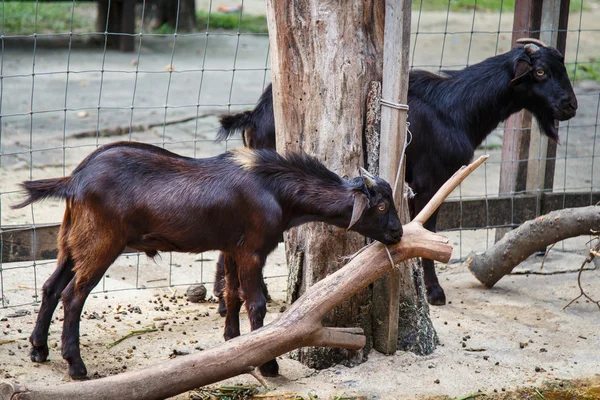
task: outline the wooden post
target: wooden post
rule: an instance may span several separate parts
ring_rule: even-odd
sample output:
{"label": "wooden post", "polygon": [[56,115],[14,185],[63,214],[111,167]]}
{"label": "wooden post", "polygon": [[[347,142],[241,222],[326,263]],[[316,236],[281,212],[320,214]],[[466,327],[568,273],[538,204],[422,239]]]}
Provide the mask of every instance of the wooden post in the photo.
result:
{"label": "wooden post", "polygon": [[[539,196],[544,191],[552,191],[555,166],[555,161],[557,146],[556,142],[548,140],[548,137],[542,133],[537,125],[537,121],[533,121],[531,135],[527,173],[526,189],[529,191],[535,191]],[[557,48],[564,56],[565,50],[570,0],[547,0],[543,2],[541,13],[541,30],[539,38],[548,45]]]}
{"label": "wooden post", "polygon": [[[540,131],[536,122],[528,111],[522,111],[506,119],[504,131],[499,195],[509,195],[525,191],[534,191],[539,194],[544,191],[551,190],[553,186],[556,150],[556,143],[548,141],[547,137]],[[516,0],[512,42],[514,47],[517,39],[524,37],[531,37],[538,38],[551,46],[555,47],[564,54],[566,42],[566,32],[568,20],[568,12],[570,0]],[[496,241],[500,240],[509,229],[505,228],[496,229]],[[542,209],[539,204],[538,210]]]}
{"label": "wooden post", "polygon": [[[384,0],[370,0],[358,2],[324,2],[317,0],[294,2],[267,0],[267,14],[270,36],[274,109],[278,151],[301,150],[316,156],[330,168],[341,175],[356,176],[364,161],[363,138],[367,94],[371,81],[380,81],[382,74],[382,54],[384,11]],[[286,251],[296,292],[288,296],[295,299],[308,288],[343,265],[342,255],[351,255],[366,244],[362,236],[319,223],[305,225],[286,234]],[[324,317],[323,325],[343,327],[360,325],[368,336],[364,352],[370,351],[371,314],[370,309],[370,289],[365,289]],[[347,356],[346,351],[307,348],[299,351],[299,359],[313,367],[326,367],[338,362],[354,362],[362,360],[362,353]]]}
{"label": "wooden post", "polygon": [[120,41],[120,50],[126,52],[130,52],[134,50],[134,36],[132,36],[135,32],[135,10],[136,0],[123,0],[121,6],[121,29],[122,35]]}
{"label": "wooden post", "polygon": [[[419,270],[416,260],[407,260],[404,264],[375,282],[373,292],[373,345],[375,349],[386,354],[392,354],[398,349],[398,342],[403,343],[403,349],[415,350],[420,347],[426,347],[429,354],[433,349],[437,340],[428,313],[428,308],[426,299],[418,299],[418,293],[424,293],[424,290],[418,290],[417,285],[423,285],[422,279],[414,279]],[[408,92],[411,0],[400,1],[388,0],[386,4],[384,39],[384,48],[382,100],[398,104],[407,104]],[[407,114],[406,110],[399,110],[384,104],[381,110],[381,126],[378,174],[393,185],[398,178],[398,185],[395,189],[395,201],[404,224],[410,221],[410,217],[403,197],[404,181],[404,170],[397,179],[399,164],[406,137],[406,126]],[[422,338],[418,333],[424,324],[406,324],[407,321],[422,321],[431,329],[425,329],[426,346],[414,346],[414,338]],[[423,300],[426,306],[414,306],[418,303],[421,305]],[[403,321],[399,327],[399,319]]]}

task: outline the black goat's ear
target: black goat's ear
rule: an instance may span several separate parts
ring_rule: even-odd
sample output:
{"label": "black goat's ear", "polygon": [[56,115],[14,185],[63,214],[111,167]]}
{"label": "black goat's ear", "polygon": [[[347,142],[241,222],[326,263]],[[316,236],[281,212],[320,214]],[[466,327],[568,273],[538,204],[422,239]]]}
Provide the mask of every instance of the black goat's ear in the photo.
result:
{"label": "black goat's ear", "polygon": [[356,192],[354,195],[354,202],[351,219],[350,223],[347,230],[350,230],[362,216],[364,212],[368,207],[370,202],[368,196],[361,192]]}
{"label": "black goat's ear", "polygon": [[511,87],[519,84],[522,79],[530,72],[531,72],[533,68],[530,61],[524,57],[520,57],[515,63],[515,68],[514,78],[510,82]]}

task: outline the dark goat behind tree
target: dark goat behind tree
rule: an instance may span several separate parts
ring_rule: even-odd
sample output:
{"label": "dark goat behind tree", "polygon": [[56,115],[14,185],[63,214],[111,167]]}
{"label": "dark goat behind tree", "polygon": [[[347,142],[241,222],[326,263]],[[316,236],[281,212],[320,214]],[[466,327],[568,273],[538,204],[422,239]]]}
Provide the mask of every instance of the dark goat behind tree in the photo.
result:
{"label": "dark goat behind tree", "polygon": [[[226,279],[227,312],[224,336],[226,340],[240,335],[239,312],[244,301],[253,330],[261,327],[266,313],[262,271],[267,255],[275,249],[285,229],[311,221],[321,221],[354,231],[387,244],[400,242],[402,230],[392,199],[392,190],[384,180],[364,172],[362,177],[344,180],[310,156],[295,153],[282,156],[271,150],[237,149],[212,158],[196,159],[181,156],[151,145],[129,142],[122,142],[103,146],[92,153],[67,177],[24,182],[22,186],[28,193],[27,199],[13,208],[19,208],[46,198],[66,198],[66,208],[59,234],[57,268],[43,286],[43,297],[35,328],[30,338],[32,361],[43,362],[48,358],[48,331],[54,310],[62,298],[64,309],[62,355],[69,365],[69,375],[74,378],[86,377],[87,371],[80,354],[79,337],[79,320],[85,300],[109,267],[127,246],[153,257],[160,251],[175,251],[197,253],[209,250],[222,250]],[[278,375],[278,364],[273,360],[259,368],[265,376]]]}
{"label": "dark goat behind tree", "polygon": [[[416,194],[410,205],[413,217],[422,209],[441,186],[461,166],[470,163],[475,150],[499,123],[523,109],[530,110],[537,120],[542,131],[552,139],[558,141],[558,132],[553,120],[568,120],[576,115],[577,101],[566,70],[562,53],[534,39],[522,39],[521,43],[527,43],[508,52],[490,58],[459,71],[445,71],[444,77],[425,71],[415,70],[410,72],[408,98],[409,110],[408,114],[412,135],[412,140],[406,151],[406,181]],[[224,140],[239,131],[243,131],[244,143],[249,146],[276,148],[271,85],[261,97],[254,110],[223,117],[217,139]],[[424,274],[428,300],[432,305],[445,305],[445,294],[438,281],[432,260],[423,259]],[[424,224],[431,232],[436,230],[436,213]]]}

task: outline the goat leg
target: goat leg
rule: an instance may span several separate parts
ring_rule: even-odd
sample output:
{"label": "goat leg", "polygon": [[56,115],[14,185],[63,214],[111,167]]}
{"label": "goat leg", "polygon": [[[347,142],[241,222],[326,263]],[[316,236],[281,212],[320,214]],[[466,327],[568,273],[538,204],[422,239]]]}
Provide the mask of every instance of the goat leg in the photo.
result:
{"label": "goat leg", "polygon": [[238,269],[237,264],[229,254],[224,254],[223,262],[225,273],[225,292],[226,314],[225,327],[224,336],[225,340],[229,340],[240,335],[240,329],[239,314],[242,303],[240,296],[240,284],[237,271]]}
{"label": "goat leg", "polygon": [[[264,319],[267,311],[266,304],[266,298],[263,291],[264,283],[262,276],[262,269],[267,257],[262,257],[254,253],[253,255],[238,262],[238,266],[239,279],[241,283],[241,291],[243,294],[248,315],[252,331],[263,327]],[[266,377],[273,377],[278,376],[279,372],[277,361],[273,359],[260,366],[259,369],[262,375]]]}
{"label": "goat leg", "polygon": [[[218,299],[218,312],[221,317],[225,317],[227,312],[227,308],[225,298],[225,285],[226,287],[225,277],[224,254],[220,252],[219,257],[217,262],[216,269],[213,292],[214,296]],[[271,297],[268,291],[268,288],[266,284],[263,279],[262,290],[267,302],[271,301]]]}
{"label": "goat leg", "polygon": [[225,282],[225,276],[224,253],[220,252],[218,260],[216,266],[215,277],[213,289],[213,294],[218,300],[218,312],[221,317],[226,317],[227,309],[224,295],[226,283]]}
{"label": "goat leg", "polygon": [[29,339],[32,346],[30,352],[30,359],[34,362],[44,362],[48,359],[49,351],[47,343],[48,333],[53,314],[58,304],[62,292],[75,275],[72,271],[73,261],[70,256],[61,254],[58,259],[57,268],[44,284],[42,291],[42,300],[35,327]]}

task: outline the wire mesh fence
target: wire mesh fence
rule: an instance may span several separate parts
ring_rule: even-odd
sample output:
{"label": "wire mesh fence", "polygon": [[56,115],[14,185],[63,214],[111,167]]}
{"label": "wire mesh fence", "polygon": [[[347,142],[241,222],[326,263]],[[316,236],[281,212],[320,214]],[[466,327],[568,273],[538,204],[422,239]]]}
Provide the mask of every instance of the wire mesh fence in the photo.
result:
{"label": "wire mesh fence", "polygon": [[[39,203],[23,210],[11,210],[10,206],[19,198],[18,182],[27,180],[66,175],[88,154],[104,143],[122,140],[134,140],[154,144],[186,156],[205,157],[221,153],[230,145],[237,147],[242,143],[214,143],[218,115],[254,104],[268,79],[269,50],[267,33],[245,23],[257,18],[240,12],[218,15],[211,3],[198,3],[198,25],[194,30],[179,31],[177,18],[173,26],[148,27],[154,22],[147,16],[158,2],[137,1],[135,33],[110,32],[111,7],[119,7],[119,1],[108,1],[105,15],[99,15],[101,7],[94,2],[10,2],[2,1],[2,46],[0,102],[0,165],[2,172],[0,195],[2,233],[60,223],[64,206],[58,202]],[[135,254],[124,255],[115,264],[96,290],[110,290],[178,285],[211,281],[217,255],[210,253],[193,256],[173,253],[152,261]],[[0,264],[0,297],[2,306],[15,306],[37,300],[41,285],[53,269],[54,262],[35,259],[29,262]],[[110,38],[134,37],[134,52],[122,52],[111,47]],[[228,18],[232,29],[221,30],[218,19]],[[20,15],[23,20],[18,25],[12,20]],[[180,8],[180,2],[172,2],[172,7]]]}
{"label": "wire mesh fence", "polygon": [[[0,88],[0,220],[3,233],[60,223],[64,206],[59,202],[38,203],[22,210],[9,209],[19,199],[18,185],[20,181],[67,175],[88,154],[102,144],[120,140],[134,140],[155,144],[185,156],[206,157],[241,145],[241,139],[214,143],[219,114],[252,107],[270,80],[268,39],[264,17],[264,3],[259,0],[245,0],[239,10],[234,2],[195,1],[197,28],[180,30],[178,17],[170,25],[157,23],[156,10],[161,1],[136,1],[134,31],[124,32],[110,21],[125,1],[108,0],[102,9],[96,2],[2,1]],[[414,0],[413,5],[412,34],[412,67],[431,70],[458,69],[510,50],[515,3],[505,0]],[[600,148],[598,137],[598,116],[600,112],[600,30],[595,22],[600,15],[600,3],[594,0],[571,1],[565,58],[579,101],[578,117],[560,124],[561,145],[555,158],[554,192],[596,193],[600,188],[600,174],[594,173]],[[197,282],[211,283],[216,256],[213,252],[200,255],[169,253],[154,261],[136,253],[121,256],[95,291],[119,290],[184,285]],[[4,307],[17,306],[37,301],[41,284],[55,267],[50,255],[32,261],[0,262],[0,304]],[[489,161],[457,190],[453,199],[497,198],[503,129],[498,128],[476,152],[491,154]],[[495,226],[487,226],[485,230],[447,232],[456,248],[454,258],[462,260],[469,251],[482,251],[493,243]],[[124,52],[113,48],[115,39],[133,38],[134,52]],[[266,271],[267,278],[285,276],[285,261],[277,260],[277,267]],[[3,250],[20,243],[2,243]],[[178,11],[183,2],[170,2]],[[470,211],[466,206],[456,218]]]}

